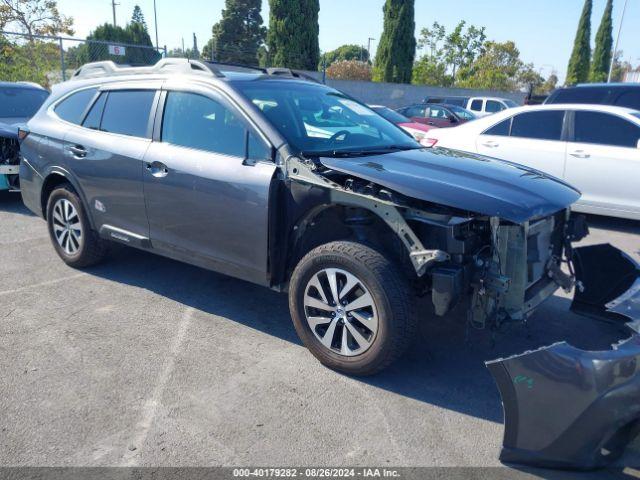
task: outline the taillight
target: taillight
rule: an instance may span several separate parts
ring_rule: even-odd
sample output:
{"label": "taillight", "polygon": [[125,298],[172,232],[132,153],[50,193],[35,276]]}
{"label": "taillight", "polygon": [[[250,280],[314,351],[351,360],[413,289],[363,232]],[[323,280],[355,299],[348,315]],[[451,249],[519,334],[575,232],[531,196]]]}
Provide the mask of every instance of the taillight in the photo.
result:
{"label": "taillight", "polygon": [[21,142],[23,140],[29,135],[30,131],[24,127],[20,127],[18,130],[18,138]]}
{"label": "taillight", "polygon": [[425,147],[430,148],[434,147],[438,142],[438,139],[432,138],[422,138],[424,139],[420,140],[420,144]]}

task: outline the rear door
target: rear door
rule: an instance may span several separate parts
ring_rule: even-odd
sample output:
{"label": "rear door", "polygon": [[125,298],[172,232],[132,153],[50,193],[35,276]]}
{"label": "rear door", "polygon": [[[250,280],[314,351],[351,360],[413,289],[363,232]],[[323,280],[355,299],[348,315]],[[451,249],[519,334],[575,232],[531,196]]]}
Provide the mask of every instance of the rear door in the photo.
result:
{"label": "rear door", "polygon": [[187,90],[172,88],[162,93],[161,108],[157,113],[154,141],[145,155],[144,170],[144,187],[152,246],[170,256],[258,283],[266,283],[268,245],[269,191],[276,167],[271,158],[271,147],[243,113],[223,95],[208,88],[191,87]]}
{"label": "rear door", "polygon": [[426,119],[427,119],[426,123],[431,126],[434,126],[440,128],[444,128],[453,126],[453,125],[449,117],[451,114],[447,109],[441,106],[437,105],[430,105],[427,109],[425,113]]}
{"label": "rear door", "polygon": [[429,120],[426,118],[426,114],[427,108],[422,105],[414,105],[416,106],[411,106],[404,109],[401,113],[410,118],[414,122],[418,123],[427,124]]}
{"label": "rear door", "polygon": [[603,112],[578,110],[572,113],[574,120],[567,151],[565,179],[582,191],[583,195],[578,203],[580,208],[590,212],[625,216],[625,212],[640,215],[640,150],[637,145],[640,140],[640,126],[622,117]]}
{"label": "rear door", "polygon": [[559,178],[564,177],[564,172],[566,149],[566,143],[563,139],[565,111],[561,110],[540,111],[524,112],[504,121],[485,131],[478,137],[476,146],[479,153],[501,159],[510,161],[534,168]]}
{"label": "rear door", "polygon": [[87,114],[82,124],[69,128],[65,136],[63,148],[68,165],[79,181],[96,227],[102,235],[133,244],[145,244],[149,234],[142,183],[143,157],[151,142],[153,112],[159,93],[155,85],[147,84],[143,87],[138,84],[114,86],[102,89]]}

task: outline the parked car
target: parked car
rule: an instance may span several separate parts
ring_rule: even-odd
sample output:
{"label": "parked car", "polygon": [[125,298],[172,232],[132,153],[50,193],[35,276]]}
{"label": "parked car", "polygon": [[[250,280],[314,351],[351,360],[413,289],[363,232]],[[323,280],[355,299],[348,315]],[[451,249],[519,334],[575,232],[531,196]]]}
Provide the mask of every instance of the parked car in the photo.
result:
{"label": "parked car", "polygon": [[[108,61],[83,66],[70,81],[55,86],[51,96],[22,132],[20,176],[24,204],[46,220],[53,247],[64,263],[79,269],[102,261],[114,241],[287,292],[295,330],[309,350],[324,364],[349,374],[372,374],[386,367],[403,352],[415,335],[418,321],[416,295],[430,297],[435,316],[447,316],[458,303],[469,308],[469,321],[477,328],[496,328],[506,322],[522,321],[559,288],[571,289],[574,279],[560,270],[568,244],[585,236],[583,224],[568,220],[569,207],[580,197],[578,191],[562,181],[528,168],[470,154],[426,149],[384,118],[350,97],[289,70],[255,69],[233,73],[221,65],[183,59],[164,59],[150,67],[119,67]],[[359,130],[339,130],[329,138],[315,135],[316,130],[342,123],[356,124]]]}
{"label": "parked car", "polygon": [[422,142],[426,137],[428,131],[436,127],[412,121],[405,116],[385,106],[375,105],[369,105],[370,108],[387,120],[402,128],[414,137],[417,141]]}
{"label": "parked car", "polygon": [[476,117],[481,117],[493,114],[509,108],[514,108],[519,106],[515,101],[508,99],[493,97],[476,97],[455,96],[451,97],[426,97],[423,103],[430,104],[445,104],[458,106],[466,109],[474,113]]}
{"label": "parked car", "polygon": [[640,218],[640,111],[619,107],[574,104],[570,105],[547,105],[516,108],[457,128],[454,135],[438,131],[430,132],[429,136],[437,146],[478,153],[519,163],[562,179],[576,186],[582,193],[582,197],[573,207],[574,211],[635,219]]}
{"label": "parked car", "polygon": [[434,127],[443,128],[454,127],[472,120],[476,118],[474,114],[463,108],[455,105],[435,104],[418,104],[398,109],[397,112],[409,118],[413,122],[423,124]]}
{"label": "parked car", "polygon": [[551,93],[544,104],[596,104],[617,106],[640,110],[640,84],[636,83],[622,83],[618,84],[582,84],[572,87],[560,88]]}
{"label": "parked car", "polygon": [[19,169],[19,154],[18,131],[19,125],[26,123],[29,118],[34,115],[48,96],[48,92],[37,84],[25,82],[0,82],[0,190],[15,190],[19,189],[18,173]]}

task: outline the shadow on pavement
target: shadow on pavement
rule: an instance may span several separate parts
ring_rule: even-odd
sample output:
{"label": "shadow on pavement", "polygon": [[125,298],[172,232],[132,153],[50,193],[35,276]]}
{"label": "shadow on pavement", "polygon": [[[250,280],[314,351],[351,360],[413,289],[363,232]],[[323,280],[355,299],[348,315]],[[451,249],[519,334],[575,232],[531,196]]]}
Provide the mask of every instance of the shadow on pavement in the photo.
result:
{"label": "shadow on pavement", "polygon": [[616,232],[640,235],[640,221],[627,219],[610,217],[595,215],[587,215],[587,222],[589,227],[598,229],[614,231]]}
{"label": "shadow on pavement", "polygon": [[[449,319],[424,319],[413,347],[402,359],[377,376],[356,379],[372,386],[393,392],[410,398],[502,424],[502,409],[498,391],[483,361],[515,354],[565,340],[577,347],[585,349],[607,349],[613,343],[627,336],[622,328],[600,323],[570,314],[568,298],[553,297],[532,317],[527,325],[515,324],[495,333],[467,329],[462,314]],[[262,287],[133,249],[122,249],[109,262],[90,270],[93,275],[149,290],[183,304],[214,315],[223,317],[269,335],[300,345],[289,315],[287,296]]]}
{"label": "shadow on pavement", "polygon": [[20,192],[11,192],[2,190],[4,191],[0,191],[0,212],[4,212],[16,214],[20,214],[30,216],[34,216],[34,214],[23,204]]}

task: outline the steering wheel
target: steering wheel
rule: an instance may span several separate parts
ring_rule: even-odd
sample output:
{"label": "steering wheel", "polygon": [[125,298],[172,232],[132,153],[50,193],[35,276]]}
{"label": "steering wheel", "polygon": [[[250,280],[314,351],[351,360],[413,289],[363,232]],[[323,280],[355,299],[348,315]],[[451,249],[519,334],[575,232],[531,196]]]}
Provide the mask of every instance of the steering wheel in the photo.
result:
{"label": "steering wheel", "polygon": [[342,141],[346,140],[351,134],[352,133],[346,130],[341,130],[332,135],[329,140],[329,146],[333,146],[341,136],[344,136],[344,139]]}

